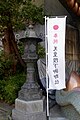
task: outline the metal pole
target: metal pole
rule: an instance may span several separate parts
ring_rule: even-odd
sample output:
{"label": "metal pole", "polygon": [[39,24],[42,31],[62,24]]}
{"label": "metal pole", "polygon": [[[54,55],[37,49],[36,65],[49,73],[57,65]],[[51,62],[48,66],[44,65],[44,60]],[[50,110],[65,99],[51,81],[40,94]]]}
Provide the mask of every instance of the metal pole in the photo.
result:
{"label": "metal pole", "polygon": [[46,54],[46,86],[47,98],[47,119],[49,119],[49,108],[48,95],[48,42],[47,29],[47,19],[45,15],[45,42]]}

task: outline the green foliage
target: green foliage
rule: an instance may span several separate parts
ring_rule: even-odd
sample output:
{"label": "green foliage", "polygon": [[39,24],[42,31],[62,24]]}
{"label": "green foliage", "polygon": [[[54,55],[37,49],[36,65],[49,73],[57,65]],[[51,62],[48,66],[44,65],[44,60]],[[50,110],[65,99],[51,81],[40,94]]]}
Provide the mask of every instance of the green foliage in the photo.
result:
{"label": "green foliage", "polygon": [[39,58],[44,58],[45,56],[45,48],[43,47],[39,44],[38,45],[38,54]]}
{"label": "green foliage", "polygon": [[0,31],[3,31],[1,30],[9,26],[10,23],[12,25],[14,29],[18,30],[19,29],[25,29],[25,25],[30,21],[42,23],[43,19],[43,11],[42,7],[37,7],[37,6],[32,4],[31,0],[0,0],[0,28],[2,28]]}
{"label": "green foliage", "polygon": [[18,92],[25,81],[25,76],[26,76],[24,71],[23,70],[23,69],[18,63],[17,68],[16,74],[13,74],[12,70],[12,66],[13,62],[12,63],[12,59],[11,55],[8,59],[4,59],[4,56],[3,51],[0,51],[0,100],[3,100],[9,103],[14,103],[14,101],[17,97]]}
{"label": "green foliage", "polygon": [[20,7],[17,7],[21,4],[22,0],[19,1],[19,2],[16,0],[0,0],[0,24],[1,22],[2,26],[6,26],[10,20],[11,21],[14,22],[14,20],[17,16],[18,19],[18,15],[19,11],[18,8]]}
{"label": "green foliage", "polygon": [[0,80],[0,100],[3,100],[5,95],[4,94],[5,91],[4,88],[6,84],[6,81],[4,80]]}
{"label": "green foliage", "polygon": [[24,46],[23,42],[19,42],[18,44],[18,48],[20,55],[23,55],[24,51]]}
{"label": "green foliage", "polygon": [[[15,74],[13,70],[13,55],[12,55],[5,59],[3,52],[2,50],[0,53],[0,80],[6,79],[8,77]],[[16,73],[20,73],[25,70],[24,69],[20,64],[21,63],[17,62],[16,67]],[[23,44],[20,44],[19,50],[21,55],[22,55],[23,51],[24,47],[23,49]]]}
{"label": "green foliage", "polygon": [[11,67],[13,63],[12,61],[12,57],[10,56],[9,58],[5,59],[4,56],[3,52],[1,52],[0,57],[0,80],[1,80],[10,75],[11,73],[12,75],[12,69],[11,68],[13,67]]}
{"label": "green foliage", "polygon": [[11,104],[14,103],[14,102],[18,95],[18,91],[22,88],[21,87],[25,81],[25,74],[23,73],[18,73],[20,74],[16,74],[15,76],[10,76],[5,80],[0,80],[0,99],[6,101],[6,102]]}
{"label": "green foliage", "polygon": [[22,18],[24,18],[25,22],[27,19],[28,21],[32,21],[35,22],[33,23],[38,22],[42,24],[43,23],[43,19],[44,15],[43,8],[41,6],[37,7],[37,6],[32,4],[32,2],[29,1],[25,2],[26,3],[22,6],[21,10],[21,14]]}

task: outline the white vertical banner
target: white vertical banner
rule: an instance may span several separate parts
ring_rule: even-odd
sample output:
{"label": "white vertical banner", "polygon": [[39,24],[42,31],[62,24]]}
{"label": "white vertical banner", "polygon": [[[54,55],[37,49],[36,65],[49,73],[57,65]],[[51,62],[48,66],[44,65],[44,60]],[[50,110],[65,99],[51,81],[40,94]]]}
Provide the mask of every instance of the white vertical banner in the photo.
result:
{"label": "white vertical banner", "polygon": [[49,78],[48,89],[55,89],[59,90],[65,88],[65,36],[66,20],[66,16],[64,17],[60,17],[50,18],[46,18],[47,20],[47,28],[46,26],[47,32],[47,55],[48,53],[47,58],[47,73]]}

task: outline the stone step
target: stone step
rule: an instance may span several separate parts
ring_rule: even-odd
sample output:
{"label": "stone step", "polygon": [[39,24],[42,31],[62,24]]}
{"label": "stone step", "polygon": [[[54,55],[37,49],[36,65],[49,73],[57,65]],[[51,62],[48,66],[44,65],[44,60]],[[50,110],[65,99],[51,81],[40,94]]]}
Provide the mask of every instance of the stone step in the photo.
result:
{"label": "stone step", "polygon": [[56,105],[51,108],[49,112],[50,112],[49,119],[50,120],[69,120],[66,118],[65,117],[61,111],[61,110],[60,106],[56,104]]}
{"label": "stone step", "polygon": [[64,117],[49,117],[49,120],[69,120]]}

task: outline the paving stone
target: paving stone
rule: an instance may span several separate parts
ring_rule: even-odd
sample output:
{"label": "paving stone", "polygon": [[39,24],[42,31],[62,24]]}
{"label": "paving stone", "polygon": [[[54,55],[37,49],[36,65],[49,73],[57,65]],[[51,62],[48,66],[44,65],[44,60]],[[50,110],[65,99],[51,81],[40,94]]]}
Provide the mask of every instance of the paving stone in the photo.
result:
{"label": "paving stone", "polygon": [[49,120],[69,120],[66,118],[65,117],[62,113],[59,105],[56,104],[53,108],[50,109],[50,111]]}
{"label": "paving stone", "polygon": [[55,117],[51,118],[50,116],[49,120],[69,120],[63,117]]}
{"label": "paving stone", "polygon": [[0,120],[11,120],[11,114],[12,110],[14,107],[3,102],[0,102]]}

